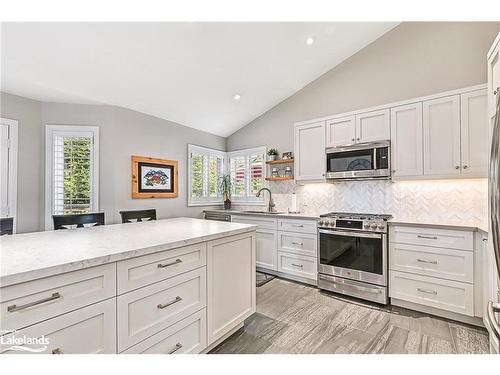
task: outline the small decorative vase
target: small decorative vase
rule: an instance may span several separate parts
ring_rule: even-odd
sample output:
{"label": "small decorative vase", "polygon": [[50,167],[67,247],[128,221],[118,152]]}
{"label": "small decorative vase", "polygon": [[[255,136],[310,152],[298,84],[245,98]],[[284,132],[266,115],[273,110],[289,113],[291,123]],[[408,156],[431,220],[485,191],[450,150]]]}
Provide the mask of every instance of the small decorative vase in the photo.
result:
{"label": "small decorative vase", "polygon": [[268,155],[268,160],[271,161],[275,161],[276,159],[276,155]]}
{"label": "small decorative vase", "polygon": [[230,199],[226,199],[224,202],[224,209],[228,210],[231,209],[231,201]]}

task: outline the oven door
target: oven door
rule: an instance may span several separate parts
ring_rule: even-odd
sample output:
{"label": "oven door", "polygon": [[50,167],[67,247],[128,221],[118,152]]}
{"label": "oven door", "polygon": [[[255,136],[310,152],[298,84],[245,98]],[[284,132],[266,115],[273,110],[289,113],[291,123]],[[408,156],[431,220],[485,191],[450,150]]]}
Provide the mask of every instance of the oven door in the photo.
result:
{"label": "oven door", "polygon": [[342,277],[349,279],[385,286],[387,285],[387,235],[380,233],[369,233],[350,231],[319,229],[319,262],[318,269],[319,273]]}

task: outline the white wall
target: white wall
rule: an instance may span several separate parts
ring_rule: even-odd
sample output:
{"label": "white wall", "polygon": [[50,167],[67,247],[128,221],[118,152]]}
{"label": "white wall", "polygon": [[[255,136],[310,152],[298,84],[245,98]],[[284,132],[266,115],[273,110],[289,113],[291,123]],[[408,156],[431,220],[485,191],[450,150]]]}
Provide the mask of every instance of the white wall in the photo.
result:
{"label": "white wall", "polygon": [[[225,150],[225,138],[203,132],[138,112],[113,106],[86,105],[55,103],[43,103],[8,94],[2,93],[1,115],[19,120],[19,150],[18,217],[19,233],[44,229],[44,197],[45,125],[50,124],[77,125],[94,125],[100,127],[100,211],[104,211],[107,223],[120,222],[119,210],[155,208],[159,218],[179,216],[199,217],[203,208],[187,207],[187,144],[191,143],[216,149]],[[148,156],[179,161],[179,197],[159,199],[131,199],[131,170],[130,159],[132,155]]]}

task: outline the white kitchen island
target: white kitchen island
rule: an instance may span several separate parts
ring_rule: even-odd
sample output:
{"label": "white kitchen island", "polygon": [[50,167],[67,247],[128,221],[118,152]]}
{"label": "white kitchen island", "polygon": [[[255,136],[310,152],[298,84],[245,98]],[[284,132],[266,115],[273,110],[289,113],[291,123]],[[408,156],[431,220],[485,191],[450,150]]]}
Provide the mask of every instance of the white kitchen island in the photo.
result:
{"label": "white kitchen island", "polygon": [[[17,346],[46,353],[197,353],[208,351],[242,326],[245,319],[255,312],[255,226],[186,218],[178,218],[146,222],[110,225],[98,227],[31,233],[0,237],[0,328],[2,332],[1,353],[28,353]],[[34,338],[46,337],[47,343],[25,344],[14,341],[24,336]]]}

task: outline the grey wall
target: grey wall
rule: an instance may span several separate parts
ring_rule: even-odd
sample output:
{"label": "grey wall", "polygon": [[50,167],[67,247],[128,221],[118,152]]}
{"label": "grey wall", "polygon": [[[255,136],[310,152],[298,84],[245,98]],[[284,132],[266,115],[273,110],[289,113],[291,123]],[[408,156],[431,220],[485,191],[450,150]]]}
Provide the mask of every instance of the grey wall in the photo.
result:
{"label": "grey wall", "polygon": [[293,150],[293,123],[314,118],[355,110],[486,82],[486,54],[496,35],[500,30],[500,22],[484,23],[419,23],[402,23],[368,46],[244,127],[229,137],[227,143],[228,151],[259,145],[276,146],[281,152]]}
{"label": "grey wall", "polygon": [[[203,208],[187,207],[187,144],[190,143],[225,151],[225,138],[203,132],[171,122],[119,107],[55,103],[42,103],[8,94],[2,92],[1,115],[7,117],[19,120],[19,129],[18,232],[26,232],[44,229],[44,211],[45,125],[50,124],[75,125],[95,125],[100,127],[100,189],[99,194],[100,210],[105,212],[107,223],[120,222],[119,211],[129,209],[156,208],[158,216],[162,218],[177,216],[199,216]],[[179,161],[179,197],[167,199],[131,199],[131,155],[149,156]],[[23,171],[30,170],[33,165],[35,172],[25,177]]]}

